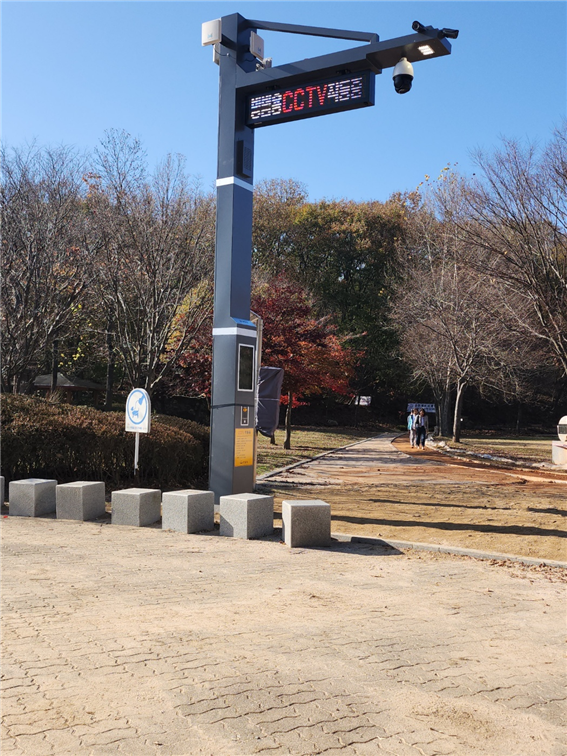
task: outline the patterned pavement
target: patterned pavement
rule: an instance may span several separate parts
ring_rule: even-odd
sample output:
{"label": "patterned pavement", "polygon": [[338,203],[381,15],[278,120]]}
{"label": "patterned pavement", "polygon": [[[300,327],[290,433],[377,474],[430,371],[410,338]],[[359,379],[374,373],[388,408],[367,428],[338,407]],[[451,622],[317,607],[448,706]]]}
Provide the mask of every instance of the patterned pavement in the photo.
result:
{"label": "patterned pavement", "polygon": [[6,756],[156,756],[231,756],[272,755],[409,756],[565,756],[567,677],[564,654],[566,571],[414,551],[404,553],[380,543],[334,542],[329,549],[289,549],[275,537],[251,541],[115,525],[14,517],[2,519],[3,571],[2,753]]}

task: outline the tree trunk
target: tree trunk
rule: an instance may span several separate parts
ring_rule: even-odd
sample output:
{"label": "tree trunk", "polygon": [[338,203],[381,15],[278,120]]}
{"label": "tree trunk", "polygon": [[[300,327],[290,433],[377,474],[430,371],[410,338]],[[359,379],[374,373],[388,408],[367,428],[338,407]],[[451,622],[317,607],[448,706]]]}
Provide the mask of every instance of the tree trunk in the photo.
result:
{"label": "tree trunk", "polygon": [[53,395],[57,389],[58,366],[59,364],[58,355],[59,343],[58,339],[54,339],[53,342],[51,380],[51,394]]}
{"label": "tree trunk", "polygon": [[451,400],[450,393],[445,393],[442,397],[439,403],[440,435],[444,437],[449,436],[450,426],[450,410]]}
{"label": "tree trunk", "polygon": [[516,419],[516,428],[515,433],[518,437],[520,434],[522,418],[522,412],[523,406],[521,401],[519,401],[518,404]]}
{"label": "tree trunk", "polygon": [[159,413],[166,414],[166,398],[163,392],[161,384],[160,384],[154,393],[152,397],[153,402],[156,406]]}
{"label": "tree trunk", "polygon": [[114,380],[115,354],[113,344],[112,326],[113,326],[112,320],[109,320],[106,337],[107,351],[107,368],[106,379],[105,410],[110,411],[112,408],[113,388]]}
{"label": "tree trunk", "polygon": [[457,390],[455,404],[453,423],[453,432],[452,441],[455,443],[460,443],[461,437],[461,417],[463,397],[466,384],[459,382],[457,385]]}
{"label": "tree trunk", "polygon": [[567,376],[564,376],[555,382],[553,391],[552,408],[552,415],[559,417],[560,415],[560,408],[564,402],[564,398],[567,393]]}
{"label": "tree trunk", "polygon": [[284,444],[284,449],[289,450],[291,449],[291,421],[292,399],[292,392],[288,392],[288,404],[286,413],[285,424],[285,432],[286,432]]}

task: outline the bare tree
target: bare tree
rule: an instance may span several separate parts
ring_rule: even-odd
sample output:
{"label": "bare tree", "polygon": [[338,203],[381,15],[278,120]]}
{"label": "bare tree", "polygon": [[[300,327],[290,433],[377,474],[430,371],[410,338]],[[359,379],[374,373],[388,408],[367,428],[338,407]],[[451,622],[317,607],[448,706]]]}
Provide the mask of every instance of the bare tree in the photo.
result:
{"label": "bare tree", "polygon": [[2,386],[19,392],[23,381],[30,379],[47,357],[55,340],[65,336],[76,309],[89,283],[89,258],[91,254],[86,231],[82,176],[85,162],[73,150],[63,147],[51,149],[32,146],[25,150],[2,150],[1,218],[2,222]]}
{"label": "bare tree", "polygon": [[454,222],[458,225],[460,237],[466,245],[469,264],[500,283],[498,307],[511,328],[533,340],[539,341],[561,367],[563,375],[567,377],[567,121],[542,150],[532,144],[525,146],[507,139],[502,149],[491,155],[478,153],[476,158],[481,174],[470,182]]}
{"label": "bare tree", "polygon": [[[483,302],[482,280],[472,275],[458,263],[451,253],[447,258],[444,254],[429,258],[421,270],[416,271],[410,279],[410,290],[420,292],[409,308],[410,317],[405,336],[413,345],[413,359],[416,375],[429,376],[429,383],[438,396],[441,414],[447,411],[448,394],[451,387],[455,392],[452,436],[454,441],[459,442],[463,399],[466,388],[475,381],[480,370],[489,337],[489,316]],[[409,351],[406,343],[405,352]]]}
{"label": "bare tree", "polygon": [[513,334],[503,321],[495,304],[500,281],[467,264],[469,250],[460,233],[460,227],[455,221],[467,190],[466,181],[445,170],[436,184],[425,192],[424,204],[414,213],[413,232],[405,252],[403,283],[397,295],[394,316],[401,333],[402,349],[408,363],[412,366],[414,379],[426,381],[433,391],[440,410],[441,434],[448,435],[449,405],[454,394],[452,433],[454,442],[460,441],[463,398],[467,387],[472,385],[504,388],[506,384],[504,375],[511,379],[519,343],[512,339]]}
{"label": "bare tree", "polygon": [[[130,385],[143,387],[151,393],[175,363],[178,356],[198,331],[209,312],[212,300],[212,277],[214,238],[214,199],[188,183],[181,156],[168,156],[151,177],[146,174],[144,154],[139,141],[120,131],[110,131],[96,152],[98,174],[91,176],[91,211],[103,240],[103,247],[97,260],[97,283],[101,300],[110,318],[105,328],[109,333],[114,329],[113,349],[119,354]],[[174,321],[176,329],[175,349],[171,348],[170,338]],[[175,319],[183,304],[185,317]]]}

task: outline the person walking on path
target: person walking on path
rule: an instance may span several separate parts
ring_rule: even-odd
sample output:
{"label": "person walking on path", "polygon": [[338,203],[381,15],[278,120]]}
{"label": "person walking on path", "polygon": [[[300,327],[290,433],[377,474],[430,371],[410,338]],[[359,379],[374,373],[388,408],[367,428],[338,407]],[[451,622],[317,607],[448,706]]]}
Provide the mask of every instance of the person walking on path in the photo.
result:
{"label": "person walking on path", "polygon": [[425,441],[429,428],[428,417],[424,410],[425,409],[420,409],[415,421],[415,440],[417,448],[425,449]]}
{"label": "person walking on path", "polygon": [[416,444],[416,422],[418,415],[418,410],[414,407],[411,411],[408,417],[407,422],[407,426],[409,433],[409,438],[412,449]]}

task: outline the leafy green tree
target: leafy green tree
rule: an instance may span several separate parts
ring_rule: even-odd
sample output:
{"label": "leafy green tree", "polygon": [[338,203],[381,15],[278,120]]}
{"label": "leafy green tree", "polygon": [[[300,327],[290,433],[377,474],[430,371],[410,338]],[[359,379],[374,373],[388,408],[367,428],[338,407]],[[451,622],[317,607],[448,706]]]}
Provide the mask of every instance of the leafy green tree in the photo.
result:
{"label": "leafy green tree", "polygon": [[303,185],[293,180],[274,179],[261,182],[256,186],[254,193],[253,218],[253,265],[272,277],[281,274],[293,275],[295,269],[294,252],[296,243],[295,239],[297,231],[295,224],[298,213],[307,201],[307,192]]}
{"label": "leafy green tree", "polygon": [[[357,350],[364,353],[352,382],[356,393],[371,393],[376,388],[399,384],[401,379],[396,334],[389,321],[392,280],[395,275],[396,249],[404,238],[407,222],[407,210],[400,198],[394,197],[386,203],[341,201],[310,203],[294,194],[294,201],[286,203],[287,212],[273,213],[270,239],[277,239],[277,254],[272,253],[273,247],[261,247],[267,236],[255,235],[257,258],[271,274],[284,270],[287,276],[312,291],[318,316],[330,316],[340,334],[357,338]],[[270,206],[277,204],[278,195],[271,195]]]}

